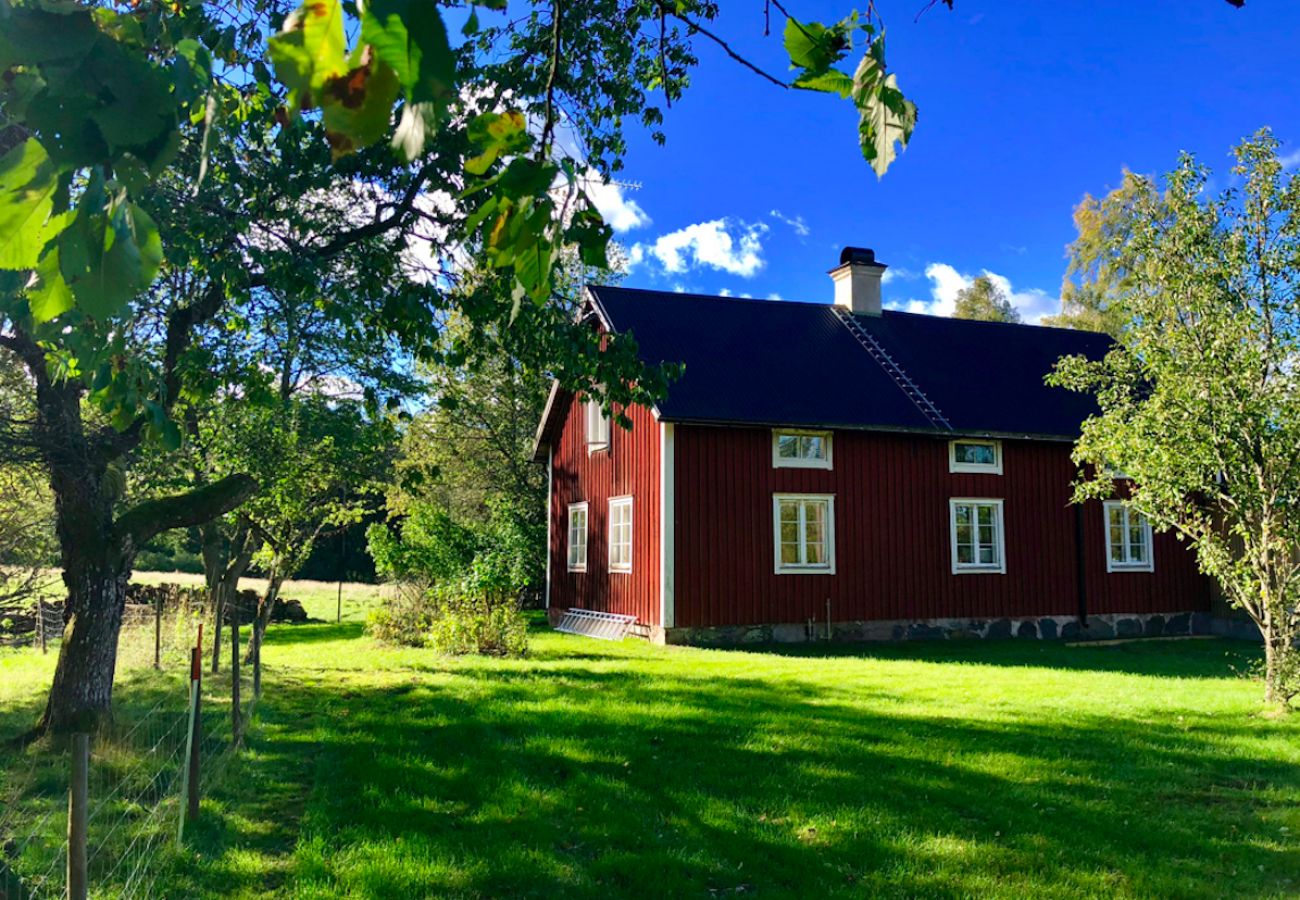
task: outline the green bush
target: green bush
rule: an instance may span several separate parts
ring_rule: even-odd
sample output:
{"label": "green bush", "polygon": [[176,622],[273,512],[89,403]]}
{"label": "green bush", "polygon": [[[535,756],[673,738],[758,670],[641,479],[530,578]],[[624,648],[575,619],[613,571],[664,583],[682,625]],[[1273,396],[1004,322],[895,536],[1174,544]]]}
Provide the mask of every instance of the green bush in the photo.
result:
{"label": "green bush", "polygon": [[370,612],[366,626],[369,634],[381,642],[398,645],[421,647],[426,645],[436,612],[436,600],[428,589],[410,584],[403,586]]}
{"label": "green bush", "polygon": [[457,596],[443,598],[438,604],[437,612],[428,631],[428,646],[440,653],[451,655],[471,654],[516,657],[526,655],[528,648],[527,624],[520,611],[518,602],[513,599]]}
{"label": "green bush", "polygon": [[529,585],[536,561],[532,552],[533,536],[508,509],[494,507],[490,521],[471,527],[455,522],[446,513],[425,507],[417,508],[394,529],[378,523],[367,530],[369,547],[379,572],[408,586],[372,614],[368,628],[373,637],[389,643],[430,647],[442,653],[520,656],[527,652],[527,627],[519,604]]}

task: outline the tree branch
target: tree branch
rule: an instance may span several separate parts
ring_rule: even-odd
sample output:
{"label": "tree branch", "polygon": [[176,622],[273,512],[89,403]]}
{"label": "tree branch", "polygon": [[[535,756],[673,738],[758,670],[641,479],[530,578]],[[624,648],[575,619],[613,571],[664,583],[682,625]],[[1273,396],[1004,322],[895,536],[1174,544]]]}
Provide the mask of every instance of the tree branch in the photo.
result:
{"label": "tree branch", "polygon": [[144,501],[121,515],[114,525],[115,532],[138,548],[159,533],[170,529],[194,526],[209,521],[234,509],[254,494],[258,488],[257,482],[246,474],[235,474],[187,492],[153,500]]}

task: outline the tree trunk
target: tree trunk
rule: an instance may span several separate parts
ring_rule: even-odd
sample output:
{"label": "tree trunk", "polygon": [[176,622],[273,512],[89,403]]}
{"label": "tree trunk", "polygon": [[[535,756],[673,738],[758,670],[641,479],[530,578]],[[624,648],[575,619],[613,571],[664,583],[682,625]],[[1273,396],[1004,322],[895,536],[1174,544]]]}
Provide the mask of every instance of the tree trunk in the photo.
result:
{"label": "tree trunk", "polygon": [[1264,633],[1265,666],[1265,703],[1274,703],[1282,699],[1279,690],[1279,685],[1281,654],[1275,644],[1275,638],[1270,629]]}
{"label": "tree trunk", "polygon": [[68,596],[65,611],[65,632],[53,681],[40,730],[57,733],[92,732],[111,721],[111,707],[117,650],[130,567],[116,566],[111,568],[89,567],[67,574]]}
{"label": "tree trunk", "polygon": [[247,522],[240,521],[228,541],[221,532],[221,522],[208,523],[203,530],[203,552],[210,607],[212,614],[212,650],[211,673],[219,673],[221,656],[221,636],[226,610],[233,608],[239,582],[249,567],[256,544]]}
{"label": "tree trunk", "polygon": [[259,652],[285,578],[280,567],[275,567],[270,574],[267,589],[259,605],[253,622],[248,651],[245,658],[245,662],[251,662],[255,653]]}

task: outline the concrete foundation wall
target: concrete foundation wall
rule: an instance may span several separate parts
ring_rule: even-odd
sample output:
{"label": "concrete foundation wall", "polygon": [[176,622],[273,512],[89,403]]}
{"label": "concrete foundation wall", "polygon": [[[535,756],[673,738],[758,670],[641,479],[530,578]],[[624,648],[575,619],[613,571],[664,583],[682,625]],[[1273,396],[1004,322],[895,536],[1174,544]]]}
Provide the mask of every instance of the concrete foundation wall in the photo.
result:
{"label": "concrete foundation wall", "polygon": [[[1106,614],[1089,616],[1085,627],[1074,616],[1051,616],[1030,618],[898,620],[835,622],[830,625],[830,640],[840,642],[984,639],[1099,640],[1124,638],[1199,635],[1215,633],[1210,615],[1202,611],[1164,614]],[[826,622],[765,625],[661,629],[647,629],[649,639],[656,642],[705,646],[729,646],[766,643],[791,643],[826,640]]]}

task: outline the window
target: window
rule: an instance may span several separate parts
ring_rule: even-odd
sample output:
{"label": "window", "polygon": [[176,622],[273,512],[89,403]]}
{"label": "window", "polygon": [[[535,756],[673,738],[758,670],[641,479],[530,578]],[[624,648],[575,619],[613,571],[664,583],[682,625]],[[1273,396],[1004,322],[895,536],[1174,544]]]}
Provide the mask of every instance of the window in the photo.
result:
{"label": "window", "polygon": [[808,572],[834,574],[834,497],[829,495],[795,494],[774,494],[775,570],[778,574]]}
{"label": "window", "polygon": [[830,432],[773,431],[773,467],[792,467],[832,469]]}
{"label": "window", "polygon": [[1002,474],[1002,449],[1000,441],[990,440],[957,440],[950,442],[949,451],[950,472]]}
{"label": "window", "polygon": [[1139,513],[1132,510],[1123,501],[1107,501],[1104,505],[1107,534],[1108,554],[1107,571],[1153,571],[1151,528],[1148,521]]}
{"label": "window", "polygon": [[608,569],[612,572],[630,572],[632,567],[632,497],[621,497],[609,499],[609,534]]}
{"label": "window", "polygon": [[587,447],[589,452],[607,448],[610,440],[610,419],[608,415],[602,408],[600,401],[595,398],[588,398],[584,404],[586,439]]}
{"label": "window", "polygon": [[999,499],[963,499],[950,499],[952,566],[953,573],[980,572],[1005,573],[1003,525],[1002,519],[1003,501]]}
{"label": "window", "polygon": [[569,505],[568,512],[568,570],[572,572],[586,572],[587,556],[588,507],[586,502]]}

